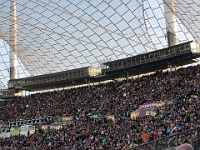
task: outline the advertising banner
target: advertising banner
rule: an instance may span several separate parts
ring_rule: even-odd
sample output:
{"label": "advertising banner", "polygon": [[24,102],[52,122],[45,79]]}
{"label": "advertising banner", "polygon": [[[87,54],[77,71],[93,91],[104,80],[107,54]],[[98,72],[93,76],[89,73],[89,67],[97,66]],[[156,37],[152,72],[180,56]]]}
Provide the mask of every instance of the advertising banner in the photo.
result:
{"label": "advertising banner", "polygon": [[60,125],[50,125],[50,129],[53,130],[51,129],[58,130],[62,129],[62,126]]}
{"label": "advertising banner", "polygon": [[114,115],[106,115],[107,120],[110,120],[115,121],[115,119]]}
{"label": "advertising banner", "polygon": [[73,120],[73,116],[68,116],[64,117],[60,117],[59,120],[60,121],[66,122],[69,121]]}
{"label": "advertising banner", "polygon": [[131,119],[135,119],[137,117],[151,116],[155,116],[157,112],[155,110],[148,109],[144,110],[138,110],[131,112],[131,117],[130,115]]}
{"label": "advertising banner", "polygon": [[20,135],[23,135],[28,136],[28,130],[29,132],[28,127],[29,126],[23,125],[25,126],[21,126],[20,131]]}
{"label": "advertising banner", "polygon": [[0,138],[10,138],[10,132],[1,132],[0,134]]}
{"label": "advertising banner", "polygon": [[159,108],[157,107],[161,107],[165,105],[165,101],[161,102],[157,102],[143,105],[140,106],[139,109],[140,110],[152,109],[153,110]]}
{"label": "advertising banner", "polygon": [[20,132],[20,130],[18,129],[11,128],[10,131],[11,136],[19,136]]}
{"label": "advertising banner", "polygon": [[44,131],[48,130],[48,125],[42,125],[41,129],[42,127],[42,131],[43,129]]}
{"label": "advertising banner", "polygon": [[147,110],[141,110],[140,113],[140,117],[147,116],[154,116],[158,113],[154,110],[149,109]]}
{"label": "advertising banner", "polygon": [[91,114],[90,118],[97,119],[98,117],[98,115],[96,114],[92,115]]}
{"label": "advertising banner", "polygon": [[134,118],[139,117],[140,111],[138,110],[131,112],[131,119],[136,119]]}
{"label": "advertising banner", "polygon": [[23,125],[25,126],[21,126],[20,129],[20,135],[22,135],[29,136],[31,130],[31,133],[34,133],[35,131],[35,126],[31,125]]}

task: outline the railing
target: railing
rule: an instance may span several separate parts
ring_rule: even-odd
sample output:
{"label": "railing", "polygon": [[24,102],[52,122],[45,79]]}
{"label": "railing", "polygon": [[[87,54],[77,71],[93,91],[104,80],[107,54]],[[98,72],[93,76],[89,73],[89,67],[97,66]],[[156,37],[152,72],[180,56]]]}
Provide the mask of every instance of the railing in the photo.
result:
{"label": "railing", "polygon": [[46,117],[33,119],[27,120],[19,120],[7,123],[9,124],[9,127],[19,127],[23,125],[31,125],[42,124],[52,122],[52,118],[53,120],[52,116],[48,116]]}
{"label": "railing", "polygon": [[171,135],[163,138],[139,145],[132,148],[129,150],[175,150],[177,146],[178,146],[183,143],[189,143],[193,146],[194,150],[200,150],[200,126],[193,129],[188,130],[180,133]]}

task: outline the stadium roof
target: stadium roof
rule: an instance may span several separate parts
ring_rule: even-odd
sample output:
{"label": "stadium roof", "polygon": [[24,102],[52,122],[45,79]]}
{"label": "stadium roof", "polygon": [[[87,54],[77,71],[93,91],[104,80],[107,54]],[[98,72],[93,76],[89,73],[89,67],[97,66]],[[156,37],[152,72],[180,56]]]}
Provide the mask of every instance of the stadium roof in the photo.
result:
{"label": "stadium roof", "polygon": [[[51,73],[89,66],[99,67],[102,62],[116,60],[159,49],[167,46],[166,33],[166,24],[164,16],[164,11],[163,0],[66,0],[16,0],[17,34],[18,78]],[[200,13],[199,9],[200,5],[200,0],[175,0],[175,10],[174,14],[176,17],[177,38],[179,43],[193,40],[200,41]],[[11,12],[13,11],[11,5],[14,0],[0,0],[0,38],[2,39],[0,42],[0,83],[5,88],[9,77],[9,58],[10,52],[13,48],[10,31],[13,24]]]}

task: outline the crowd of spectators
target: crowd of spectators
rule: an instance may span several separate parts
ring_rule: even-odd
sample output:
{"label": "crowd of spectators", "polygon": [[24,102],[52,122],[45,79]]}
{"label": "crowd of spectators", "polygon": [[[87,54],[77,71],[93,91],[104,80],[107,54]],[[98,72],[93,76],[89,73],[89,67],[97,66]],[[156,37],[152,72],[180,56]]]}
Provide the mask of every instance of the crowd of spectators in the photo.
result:
{"label": "crowd of spectators", "polygon": [[[158,139],[170,135],[191,129],[200,125],[200,106],[198,105],[200,102],[200,65],[180,69],[174,72],[166,71],[168,72],[159,71],[150,75],[118,82],[116,81],[111,82],[88,87],[82,87],[46,93],[40,93],[28,96],[0,102],[0,120],[6,121],[14,121],[22,119],[31,119],[49,116],[59,116],[63,115],[75,117],[72,122],[66,123],[65,127],[60,130],[52,130],[44,131],[40,129],[35,132],[35,134],[28,136],[13,137],[6,139],[0,139],[0,146],[15,149],[82,149],[90,149],[94,150],[103,149],[128,149],[136,145]],[[131,112],[137,109],[140,105],[149,104],[155,102],[171,101],[176,100],[175,104],[163,107],[162,110],[158,110],[156,116],[150,116],[138,117],[132,120],[130,117]],[[180,137],[180,141],[191,143],[195,138],[195,133]],[[115,120],[108,120],[105,115],[114,115]],[[97,114],[98,118],[91,118],[92,114]]]}

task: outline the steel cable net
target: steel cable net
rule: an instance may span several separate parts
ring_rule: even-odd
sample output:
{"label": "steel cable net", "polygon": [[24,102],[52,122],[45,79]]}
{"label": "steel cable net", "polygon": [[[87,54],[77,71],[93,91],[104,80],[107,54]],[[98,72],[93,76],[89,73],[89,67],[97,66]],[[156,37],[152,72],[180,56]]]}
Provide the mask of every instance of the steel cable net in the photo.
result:
{"label": "steel cable net", "polygon": [[[18,65],[18,78],[22,77],[39,75],[69,70],[88,66],[99,67],[102,62],[115,60],[132,56],[162,48],[167,46],[166,31],[166,23],[164,15],[164,8],[163,4],[167,1],[159,0],[71,0],[56,0],[52,1],[48,0],[16,0],[17,49]],[[199,41],[200,15],[198,8],[200,5],[200,0],[192,0],[188,1],[182,0],[175,0],[175,7],[176,11],[174,13],[176,20],[177,39],[179,43],[192,40]],[[8,72],[6,73],[1,73],[0,80],[9,80],[9,58],[5,62],[5,54],[9,56],[14,47],[12,38],[13,18],[11,13],[13,10],[12,4],[14,0],[10,1],[6,0],[0,0],[0,38],[10,46],[4,46],[0,52],[0,65],[5,67],[0,67],[1,72]]]}

